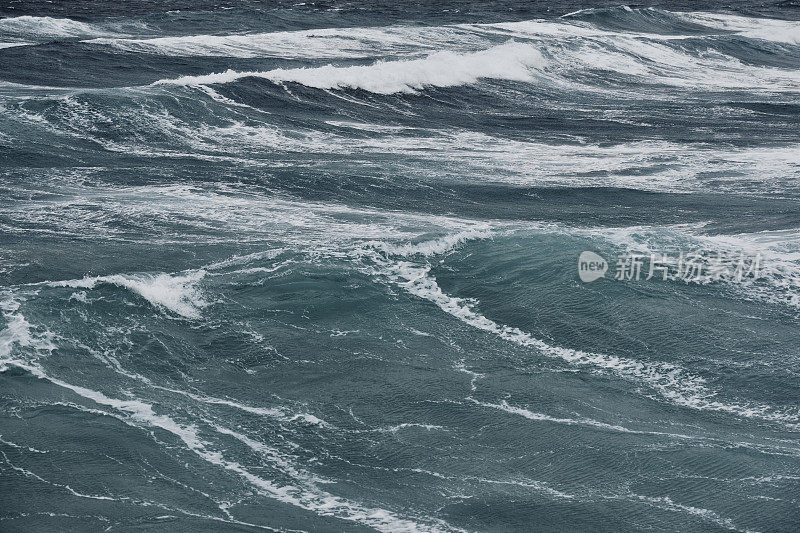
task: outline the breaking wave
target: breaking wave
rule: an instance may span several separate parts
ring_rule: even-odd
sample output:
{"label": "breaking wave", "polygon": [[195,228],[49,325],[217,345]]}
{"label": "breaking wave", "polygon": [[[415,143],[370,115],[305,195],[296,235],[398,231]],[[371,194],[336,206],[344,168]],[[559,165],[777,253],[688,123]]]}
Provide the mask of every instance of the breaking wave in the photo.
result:
{"label": "breaking wave", "polygon": [[101,284],[110,284],[127,289],[139,295],[155,306],[170,311],[186,318],[199,318],[202,307],[208,306],[196,284],[204,277],[206,271],[194,271],[185,275],[151,274],[121,275],[114,275],[95,277],[88,277],[78,280],[59,281],[50,283],[51,286],[58,287],[85,288],[92,289]]}
{"label": "breaking wave", "polygon": [[393,61],[380,61],[368,66],[335,67],[330,65],[316,68],[280,69],[263,72],[239,72],[231,70],[221,73],[196,76],[187,76],[171,80],[160,80],[154,84],[192,85],[230,83],[245,78],[263,78],[277,83],[292,82],[320,89],[361,89],[379,94],[414,93],[427,87],[448,87],[471,84],[481,79],[493,79],[523,81],[533,81],[532,69],[543,66],[543,58],[536,48],[528,44],[510,42],[483,51],[462,54],[448,51],[438,52],[421,59]]}

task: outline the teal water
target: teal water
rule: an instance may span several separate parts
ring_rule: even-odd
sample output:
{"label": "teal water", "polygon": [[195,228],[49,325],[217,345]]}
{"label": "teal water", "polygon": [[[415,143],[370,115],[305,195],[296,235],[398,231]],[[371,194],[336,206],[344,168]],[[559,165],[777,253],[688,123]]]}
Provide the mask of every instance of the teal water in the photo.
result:
{"label": "teal water", "polygon": [[[14,2],[0,9],[0,420],[0,531],[795,531],[800,519],[800,397],[797,389],[800,354],[800,99],[800,25],[794,5],[679,5],[644,7],[531,6],[521,3],[214,5],[76,3],[72,6]],[[699,252],[705,257],[760,258],[758,276],[614,280],[620,256]],[[578,256],[588,249],[609,261],[607,276],[587,284],[578,278]]]}

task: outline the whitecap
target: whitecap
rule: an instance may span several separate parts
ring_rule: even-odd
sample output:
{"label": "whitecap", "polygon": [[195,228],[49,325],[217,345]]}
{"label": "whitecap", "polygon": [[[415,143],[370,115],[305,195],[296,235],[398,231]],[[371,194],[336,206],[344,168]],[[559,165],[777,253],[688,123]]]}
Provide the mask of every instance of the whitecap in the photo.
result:
{"label": "whitecap", "polygon": [[198,76],[185,76],[177,79],[156,81],[153,85],[196,85],[234,82],[247,77],[263,78],[277,83],[293,82],[320,89],[331,89],[356,88],[380,94],[414,93],[427,87],[446,87],[473,84],[482,79],[495,79],[533,82],[532,70],[541,67],[544,61],[539,51],[530,44],[517,43],[513,41],[481,51],[469,53],[458,53],[444,50],[423,58],[393,61],[379,61],[371,65],[340,67],[329,65],[313,68],[279,69],[262,72],[258,71],[244,72],[229,70],[225,72]]}
{"label": "whitecap", "polygon": [[201,270],[190,272],[184,275],[154,274],[136,274],[124,275],[120,274],[54,282],[50,282],[49,286],[93,289],[100,284],[112,284],[129,290],[141,296],[158,308],[163,308],[186,318],[199,318],[201,309],[208,304],[197,287],[197,283],[204,277],[206,271]]}
{"label": "whitecap", "polygon": [[57,18],[45,16],[27,16],[4,18],[0,19],[0,32],[28,36],[32,38],[75,37],[86,37],[108,35],[108,31],[92,24],[66,18]]}

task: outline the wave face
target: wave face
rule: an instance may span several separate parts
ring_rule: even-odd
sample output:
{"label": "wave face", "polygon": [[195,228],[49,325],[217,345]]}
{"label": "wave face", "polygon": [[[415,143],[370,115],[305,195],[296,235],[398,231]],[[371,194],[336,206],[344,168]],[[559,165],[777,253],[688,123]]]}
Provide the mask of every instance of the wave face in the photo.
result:
{"label": "wave face", "polygon": [[[795,530],[800,477],[800,24],[792,2],[670,3],[670,7],[601,7],[572,2],[291,2],[255,3],[99,2],[12,2],[0,10],[0,348],[0,531],[113,530],[474,532],[485,531]],[[691,281],[648,275],[649,260],[692,256],[705,270]],[[575,268],[582,251],[594,251],[610,263],[605,279],[582,283]],[[720,260],[757,260],[758,275],[713,274]],[[614,279],[630,254],[644,258],[640,280]]]}

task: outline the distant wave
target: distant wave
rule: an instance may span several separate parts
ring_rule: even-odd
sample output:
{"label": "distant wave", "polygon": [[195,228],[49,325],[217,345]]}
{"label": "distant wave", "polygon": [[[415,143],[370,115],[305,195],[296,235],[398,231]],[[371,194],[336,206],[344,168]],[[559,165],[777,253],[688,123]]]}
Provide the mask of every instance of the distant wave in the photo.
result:
{"label": "distant wave", "polygon": [[95,26],[67,19],[54,19],[30,17],[10,25],[28,34],[39,32],[43,35],[84,36],[88,44],[109,47],[123,52],[192,57],[236,57],[240,58],[271,57],[304,59],[355,58],[449,50],[462,52],[495,44],[498,39],[513,37],[523,39],[599,39],[607,41],[634,38],[663,41],[697,38],[712,39],[729,35],[795,45],[800,43],[800,26],[799,22],[706,13],[686,13],[647,9],[626,8],[586,10],[566,15],[558,20],[533,20],[480,24],[462,24],[438,26],[419,26],[403,25],[380,27],[333,28],[221,35],[211,34],[153,36],[109,35],[104,26]]}
{"label": "distant wave", "polygon": [[100,46],[127,53],[142,53],[168,56],[249,58],[270,57],[289,59],[379,59],[374,64],[350,66],[332,64],[316,67],[250,71],[236,70],[158,80],[153,85],[190,85],[228,83],[253,76],[278,83],[293,82],[320,89],[357,88],[380,94],[411,93],[430,87],[447,87],[471,84],[481,79],[533,80],[531,69],[539,70],[538,80],[560,89],[578,87],[601,92],[626,92],[631,84],[639,97],[653,97],[642,91],[639,84],[716,91],[742,90],[798,93],[800,89],[800,69],[774,66],[773,58],[776,45],[743,41],[749,38],[785,47],[800,44],[800,26],[798,22],[705,13],[684,13],[645,9],[617,9],[580,12],[561,19],[423,27],[403,26],[322,29],[244,34],[163,36],[141,35],[151,30],[141,24],[103,23],[94,24],[48,17],[19,17],[0,20],[0,47],[34,43],[53,38],[82,38],[87,45]]}
{"label": "distant wave", "polygon": [[616,6],[618,7],[582,9],[562,16],[562,20],[578,24],[582,23],[611,30],[633,32],[653,32],[660,33],[667,37],[671,35],[690,35],[711,37],[728,34],[769,41],[792,44],[800,44],[800,22],[794,21],[717,13],[668,11],[650,7],[646,8],[632,8],[628,6]]}
{"label": "distant wave", "polygon": [[709,13],[680,13],[686,20],[712,28],[732,32],[743,37],[796,45],[800,44],[800,22],[775,19],[757,18],[723,14]]}
{"label": "distant wave", "polygon": [[28,16],[21,16],[10,18],[0,19],[0,31],[7,33],[12,33],[43,36],[58,37],[69,37],[99,35],[103,33],[94,26],[86,23],[65,18],[42,17]]}
{"label": "distant wave", "polygon": [[406,53],[411,51],[428,52],[444,49],[448,43],[462,47],[470,44],[476,46],[485,45],[487,40],[465,27],[446,26],[436,27],[389,26],[371,28],[337,28],[224,35],[212,35],[208,34],[146,38],[101,37],[85,41],[89,44],[110,47],[121,51],[165,55],[232,57],[248,58],[259,57],[304,58],[354,58],[373,57],[377,54]]}
{"label": "distant wave", "polygon": [[0,42],[0,49],[7,48],[30,45],[31,43],[23,41],[19,41],[17,42]]}
{"label": "distant wave", "polygon": [[20,16],[0,19],[0,35],[11,35],[24,37],[33,40],[39,40],[51,38],[80,38],[84,39],[105,36],[123,36],[127,34],[126,30],[131,31],[142,30],[144,25],[137,23],[113,23],[106,25],[87,23],[67,18],[57,18],[45,16]]}

